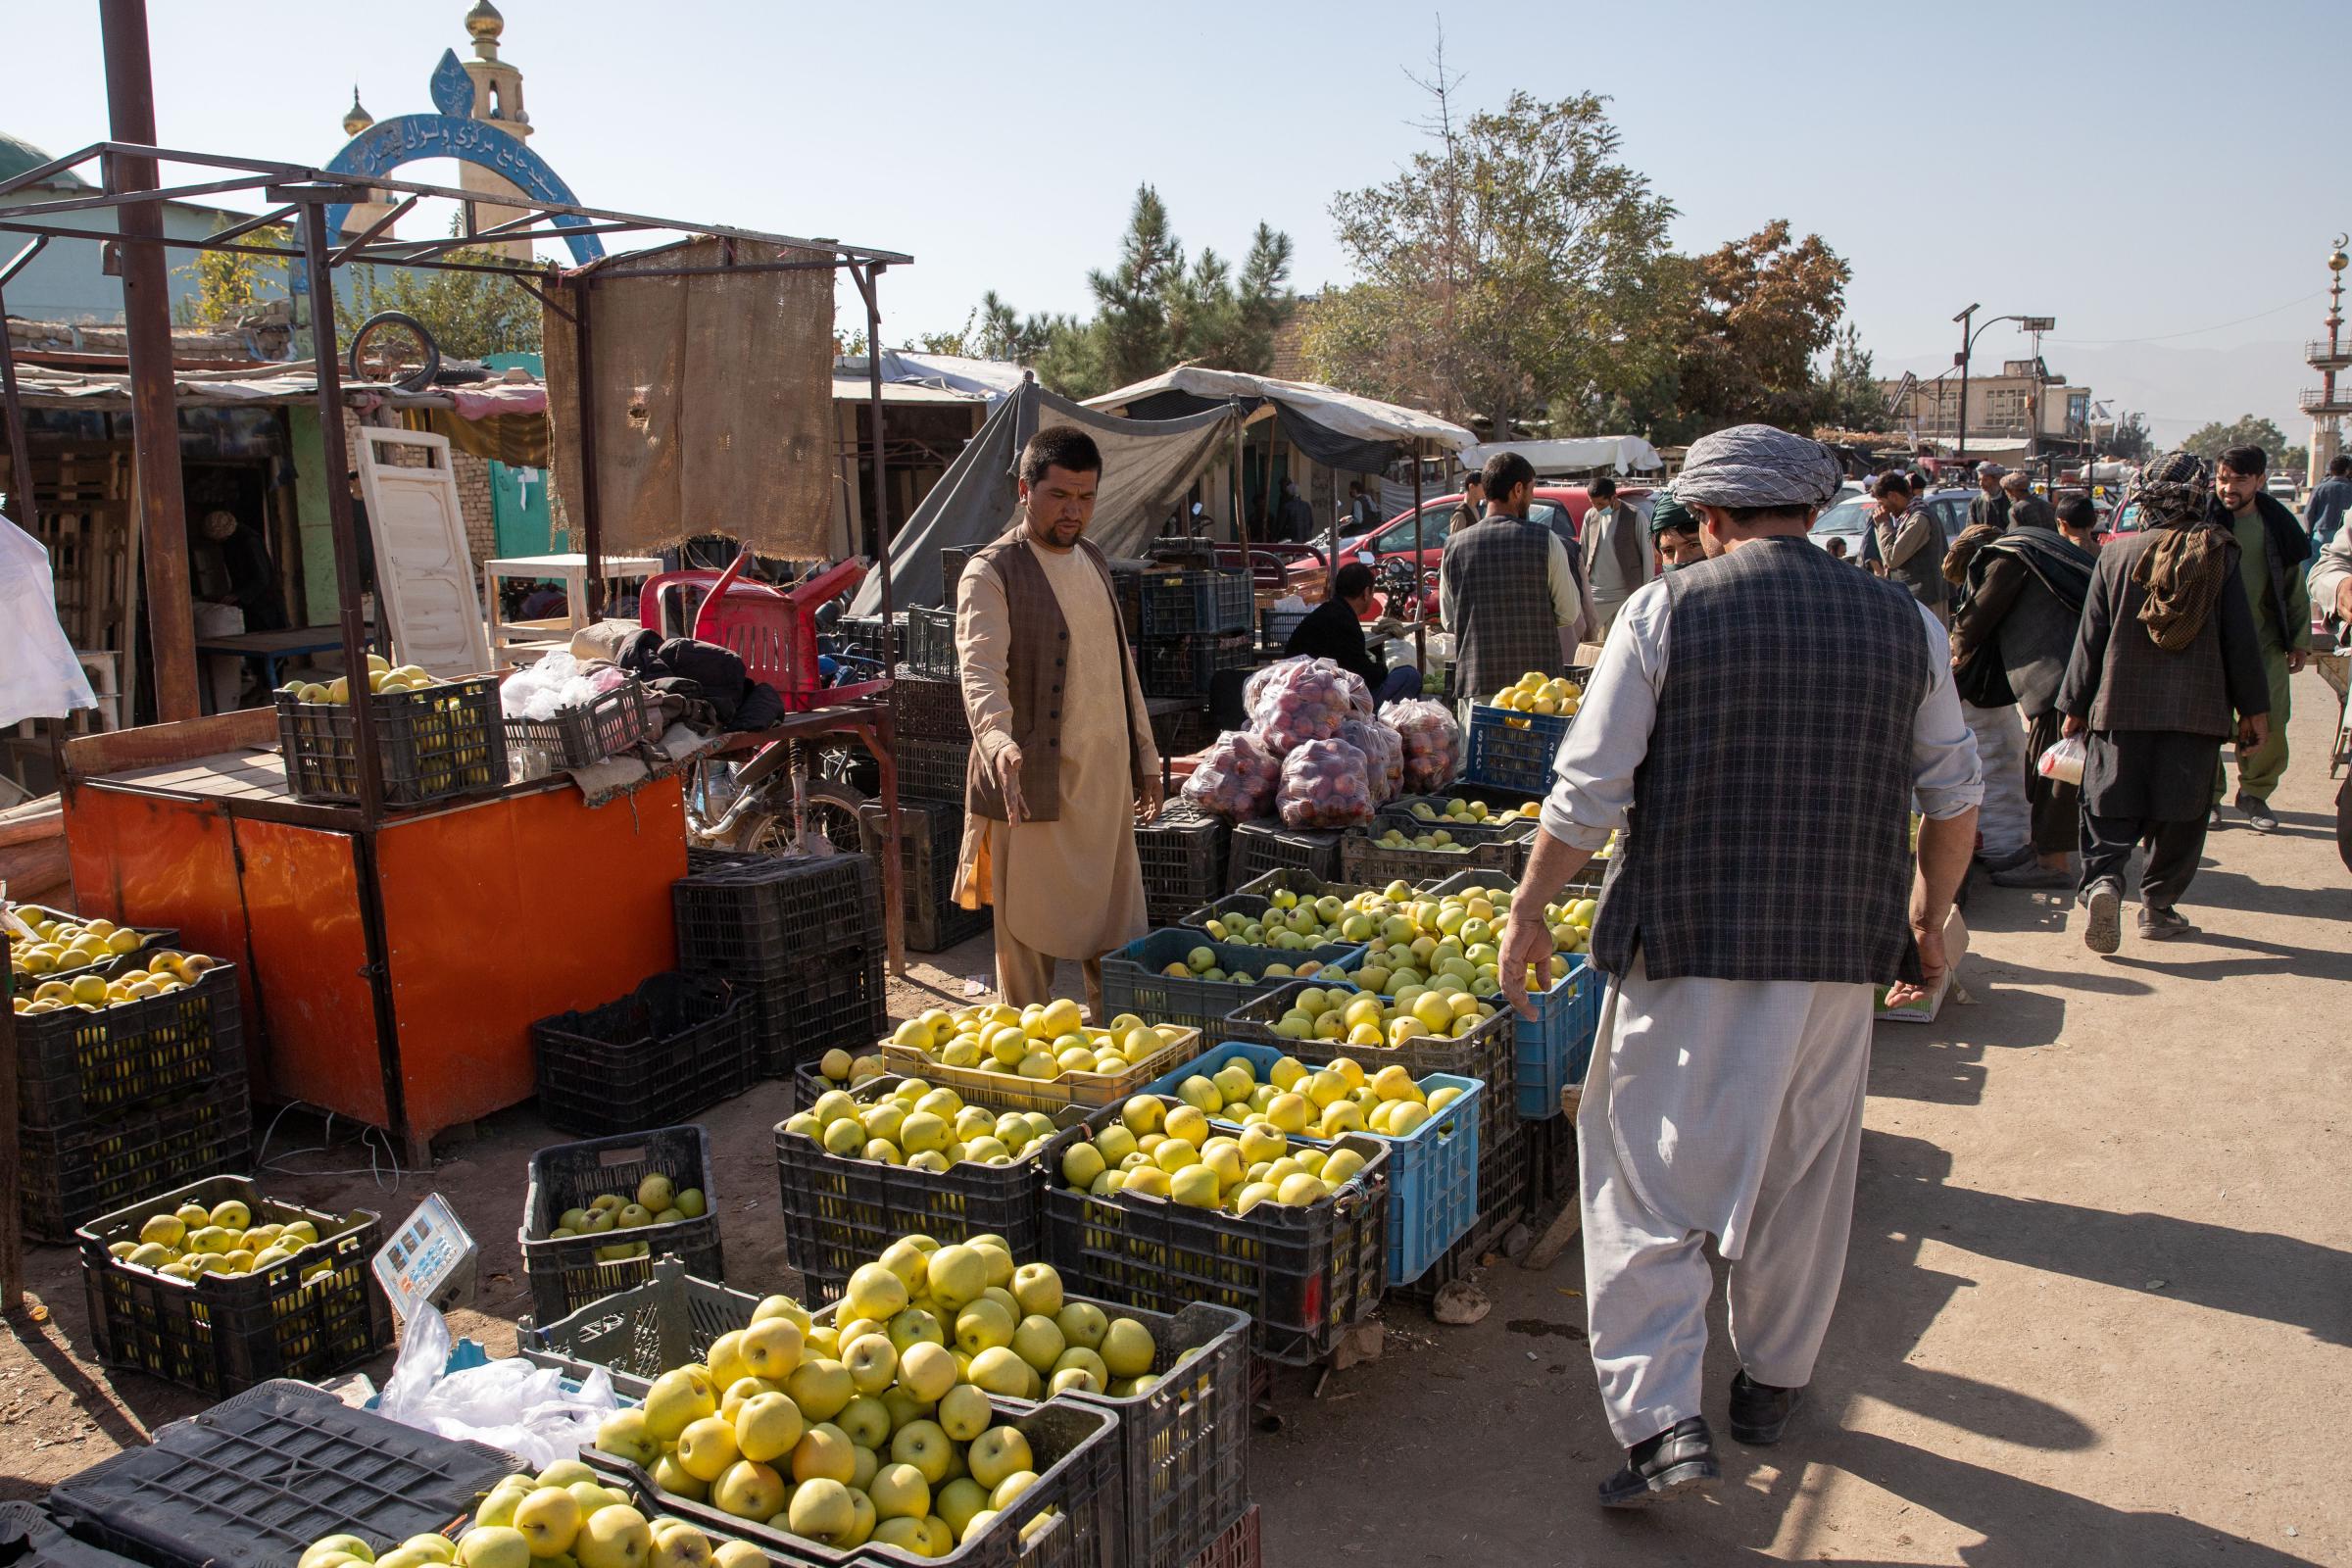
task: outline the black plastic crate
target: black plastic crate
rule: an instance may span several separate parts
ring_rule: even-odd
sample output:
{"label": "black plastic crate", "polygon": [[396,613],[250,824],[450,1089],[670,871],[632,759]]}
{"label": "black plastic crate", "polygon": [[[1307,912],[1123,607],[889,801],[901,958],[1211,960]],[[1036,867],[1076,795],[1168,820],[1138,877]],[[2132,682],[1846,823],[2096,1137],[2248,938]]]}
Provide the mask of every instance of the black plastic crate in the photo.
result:
{"label": "black plastic crate", "polygon": [[882,940],[880,882],[875,862],[860,853],[791,858],[761,857],[754,863],[727,863],[693,872],[671,885],[681,969],[735,980],[770,980],[793,974],[813,953],[853,944],[878,948]]}
{"label": "black plastic crate", "polygon": [[461,1442],[397,1424],[300,1382],[275,1381],[258,1386],[194,1417],[157,1428],[152,1446],[125,1450],[58,1485],[49,1494],[49,1511],[76,1535],[155,1568],[285,1568],[317,1540],[338,1532],[359,1535],[380,1554],[415,1535],[440,1532],[469,1513],[498,1479],[528,1468],[514,1455],[478,1443]]}
{"label": "black plastic crate", "polygon": [[[424,689],[369,695],[384,804],[403,807],[502,788],[508,783],[505,729],[496,677],[484,675],[444,682]],[[353,708],[347,704],[304,703],[282,690],[275,697],[278,726],[289,792],[299,801],[353,804],[361,799]]]}
{"label": "black plastic crate", "polygon": [[[1038,1476],[988,1527],[939,1560],[953,1568],[1129,1568],[1122,1556],[1122,1491],[1116,1416],[1098,1405],[1059,1401],[1039,1404],[994,1396],[995,1422],[1019,1428],[1028,1442]],[[694,1524],[716,1541],[742,1540],[761,1547],[774,1563],[798,1568],[881,1568],[919,1560],[892,1548],[870,1545],[840,1551],[728,1514],[708,1503],[659,1492],[644,1469],[590,1448],[579,1457],[612,1485],[633,1495],[648,1516],[666,1515]]]}
{"label": "black plastic crate", "polygon": [[629,752],[656,737],[659,711],[650,692],[632,677],[579,707],[561,710],[549,719],[508,718],[503,721],[509,750],[528,749],[545,755],[548,769],[572,769],[590,766],[608,758]]}
{"label": "black plastic crate", "polygon": [[1293,829],[1276,822],[1254,821],[1240,823],[1232,831],[1227,887],[1238,892],[1270,871],[1298,870],[1336,884],[1342,877],[1341,830]]}
{"label": "black plastic crate", "polygon": [[1136,1307],[1105,1307],[1106,1311],[1133,1316],[1152,1333],[1155,1348],[1152,1372],[1162,1380],[1142,1394],[1128,1396],[1073,1393],[1070,1401],[1107,1408],[1119,1417],[1118,1439],[1124,1479],[1125,1549],[1118,1561],[1133,1568],[1187,1568],[1248,1504],[1245,1459],[1250,1416],[1250,1320],[1232,1308],[1195,1302],[1170,1315]]}
{"label": "black plastic crate", "polygon": [[968,738],[959,741],[930,740],[902,736],[893,743],[900,800],[934,801],[960,806],[965,801],[968,766],[973,746]]}
{"label": "black plastic crate", "polygon": [[952,611],[960,605],[959,589],[961,577],[973,557],[985,546],[945,546],[938,551],[943,589],[943,606]]}
{"label": "black plastic crate", "polygon": [[[954,901],[953,890],[964,825],[964,814],[958,804],[902,799],[899,806],[905,945],[912,952],[940,953],[990,927],[991,915],[989,908],[965,909]],[[860,832],[865,854],[879,858],[886,835],[887,813],[880,802],[869,802],[860,808]]]}
{"label": "black plastic crate", "polygon": [[1258,611],[1258,643],[1260,650],[1278,657],[1287,654],[1289,640],[1298,626],[1312,612],[1311,608],[1289,610],[1269,607]]}
{"label": "black plastic crate", "polygon": [[892,684],[891,697],[895,712],[895,733],[898,737],[955,742],[969,745],[971,732],[960,681],[928,676],[903,665]]}
{"label": "black plastic crate", "polygon": [[76,1540],[32,1502],[0,1503],[0,1562],[15,1568],[131,1568],[133,1560]]}
{"label": "black plastic crate", "polygon": [[[1188,1207],[1171,1200],[1123,1191],[1097,1198],[1053,1182],[1045,1194],[1046,1257],[1081,1295],[1170,1314],[1197,1300],[1223,1306],[1251,1316],[1253,1352],[1288,1364],[1308,1365],[1329,1353],[1346,1328],[1371,1314],[1385,1287],[1389,1192],[1387,1144],[1376,1138],[1345,1133],[1334,1144],[1358,1150],[1367,1162],[1348,1187],[1310,1207],[1261,1203],[1244,1215]],[[1111,1105],[1089,1115],[1087,1137],[1118,1115],[1119,1107]]]}
{"label": "black plastic crate", "polygon": [[1181,924],[1200,929],[1206,920],[1238,912],[1261,915],[1270,905],[1272,893],[1279,891],[1295,892],[1301,901],[1328,895],[1348,900],[1374,889],[1326,877],[1311,870],[1289,867],[1277,867],[1254,876],[1231,892],[1187,912]]}
{"label": "black plastic crate", "polygon": [[[1218,1033],[1231,1010],[1287,983],[1285,976],[1264,977],[1265,966],[1274,962],[1297,966],[1311,961],[1330,971],[1330,980],[1344,979],[1341,966],[1351,968],[1364,956],[1364,945],[1336,943],[1293,950],[1250,946],[1211,939],[1200,932],[1182,926],[1156,930],[1102,956],[1101,963],[1104,1010],[1112,1015],[1132,1011],[1151,1023],[1166,1023],[1200,1029],[1204,1039],[1222,1042]],[[1168,964],[1185,960],[1196,948],[1209,948],[1220,970],[1255,975],[1248,984],[1164,973]]]}
{"label": "black plastic crate", "polygon": [[912,608],[907,611],[902,658],[906,666],[918,674],[945,680],[959,680],[959,658],[956,645],[956,612],[951,610]]}
{"label": "black plastic crate", "polygon": [[[276,1378],[317,1379],[368,1358],[391,1344],[392,1324],[389,1304],[368,1264],[384,1239],[379,1216],[365,1209],[339,1215],[270,1199],[247,1177],[216,1175],[123,1208],[77,1230],[92,1335],[99,1358],[221,1396]],[[320,1240],[282,1262],[239,1275],[207,1274],[184,1283],[112,1256],[111,1244],[135,1240],[146,1219],[191,1200],[212,1208],[228,1200],[242,1201],[261,1224],[310,1220]]]}
{"label": "black plastic crate", "polygon": [[888,1029],[883,946],[878,936],[871,945],[856,945],[813,956],[790,966],[777,979],[738,984],[753,1007],[753,1045],[757,1075],[763,1078],[787,1078],[800,1066],[838,1047],[857,1053],[868,1052]]}
{"label": "black plastic crate", "polygon": [[[87,1013],[77,1007],[15,1016],[23,1124],[29,1129],[65,1129],[88,1119],[113,1120],[162,1097],[244,1078],[246,1067],[234,966],[216,962],[183,989]],[[96,971],[109,977],[150,955],[132,954]]]}
{"label": "black plastic crate", "polygon": [[537,1365],[553,1367],[576,1380],[601,1367],[611,1375],[617,1394],[641,1399],[654,1380],[666,1371],[706,1357],[712,1343],[721,1335],[749,1326],[760,1298],[689,1275],[677,1257],[659,1258],[648,1281],[605,1298],[560,1319],[539,1325],[526,1315],[517,1325],[517,1352]]}
{"label": "black plastic crate", "polygon": [[1162,638],[1148,638],[1137,647],[1139,683],[1147,697],[1177,697],[1206,701],[1219,671],[1250,668],[1253,659],[1252,639],[1248,632],[1194,634]]}
{"label": "black plastic crate", "polygon": [[594,1138],[677,1123],[749,1089],[756,1080],[755,1004],[723,980],[710,975],[663,973],[649,977],[628,996],[597,1007],[546,1017],[531,1025],[541,1116],[558,1130]]}
{"label": "black plastic crate", "polygon": [[[724,1275],[710,1140],[702,1125],[694,1124],[548,1147],[531,1156],[523,1219],[517,1237],[537,1321],[553,1322],[588,1303],[650,1279],[654,1260],[666,1253],[679,1256],[690,1273],[715,1281]],[[630,1196],[645,1177],[657,1173],[668,1176],[678,1190],[699,1189],[706,1197],[706,1212],[697,1218],[564,1238],[550,1237],[563,1213],[608,1192]],[[598,1250],[623,1243],[645,1243],[648,1256],[606,1261],[596,1258]]]}
{"label": "black plastic crate", "polygon": [[1140,590],[1141,633],[1146,638],[1173,637],[1187,634],[1244,632],[1250,628],[1253,598],[1251,580],[1248,572],[1226,572],[1198,568],[1155,568],[1142,573]]}
{"label": "black plastic crate", "polygon": [[[837,1296],[858,1267],[872,1261],[900,1237],[921,1231],[946,1244],[983,1233],[1003,1236],[1013,1257],[1026,1260],[1042,1254],[1040,1205],[1045,1182],[1059,1179],[1061,1154],[1076,1138],[1083,1107],[1072,1107],[1054,1119],[1065,1129],[1039,1149],[1004,1166],[958,1162],[938,1173],[829,1153],[816,1141],[777,1124],[774,1133],[787,1255],[793,1266],[829,1298]],[[901,1079],[889,1074],[849,1093],[862,1104],[892,1093]],[[968,1096],[965,1102],[1000,1112],[1015,1106]]]}
{"label": "black plastic crate", "polygon": [[1204,811],[1185,801],[1166,806],[1153,821],[1135,829],[1139,859],[1146,894],[1148,918],[1155,925],[1175,924],[1185,913],[1218,897],[1224,890],[1233,826],[1226,819]]}
{"label": "black plastic crate", "polygon": [[252,1147],[251,1107],[246,1073],[226,1070],[216,1084],[67,1125],[24,1129],[20,1151],[20,1195],[25,1230],[37,1238],[70,1243],[76,1228],[104,1214],[201,1178],[242,1171],[249,1166]]}
{"label": "black plastic crate", "polygon": [[1250,1504],[1218,1535],[1214,1542],[1192,1561],[1190,1568],[1262,1568],[1260,1513],[1257,1504]]}
{"label": "black plastic crate", "polygon": [[[845,655],[878,663],[883,661],[883,617],[879,615],[858,616],[845,615],[836,620],[833,634],[840,651]],[[901,610],[890,617],[893,659],[903,656],[906,648],[906,612]]]}
{"label": "black plastic crate", "polygon": [[[1342,871],[1348,882],[1381,887],[1396,880],[1414,884],[1470,871],[1490,872],[1500,880],[1516,883],[1528,853],[1523,831],[1516,827],[1428,822],[1393,809],[1383,809],[1366,828],[1348,832],[1342,842]],[[1446,850],[1384,846],[1377,837],[1393,827],[1413,836],[1444,827],[1463,849]]]}

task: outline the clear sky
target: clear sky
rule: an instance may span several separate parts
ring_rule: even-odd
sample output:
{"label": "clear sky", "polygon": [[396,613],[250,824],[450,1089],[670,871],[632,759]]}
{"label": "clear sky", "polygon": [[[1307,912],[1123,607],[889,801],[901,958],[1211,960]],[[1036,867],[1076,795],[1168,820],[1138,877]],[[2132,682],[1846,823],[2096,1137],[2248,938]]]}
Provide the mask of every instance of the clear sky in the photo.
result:
{"label": "clear sky", "polygon": [[[1773,6],[1658,2],[1602,6],[1491,3],[1444,11],[1447,55],[1469,107],[1495,106],[1509,91],[1608,93],[1628,161],[1681,209],[1677,244],[1702,249],[1781,216],[1824,238],[1854,267],[1848,311],[1883,366],[1947,366],[1961,306],[2056,316],[2049,362],[2108,364],[2125,348],[2161,368],[2142,399],[2169,424],[2245,412],[2242,386],[2211,390],[2192,351],[2246,351],[2279,383],[2262,407],[2285,423],[2304,368],[2281,346],[2321,332],[2328,241],[2352,221],[2352,193],[2341,184],[2344,5],[2313,0],[1893,6],[1808,1]],[[884,278],[885,341],[956,325],[989,286],[1024,309],[1085,310],[1087,268],[1107,264],[1138,181],[1156,184],[1186,244],[1238,253],[1261,217],[1296,238],[1298,288],[1347,280],[1327,211],[1333,191],[1382,180],[1417,146],[1424,103],[1402,73],[1425,70],[1439,15],[1431,6],[1381,3],[1237,6],[696,3],[505,0],[505,58],[522,69],[537,149],[588,203],[873,244],[913,253],[917,265]],[[322,163],[337,147],[353,82],[377,118],[429,109],[424,80],[445,46],[466,53],[463,0],[150,1],[160,134],[164,143]],[[12,6],[0,41],[15,62],[0,128],[58,152],[106,132],[95,5]],[[2005,324],[1980,340],[1984,361],[2024,348]]]}

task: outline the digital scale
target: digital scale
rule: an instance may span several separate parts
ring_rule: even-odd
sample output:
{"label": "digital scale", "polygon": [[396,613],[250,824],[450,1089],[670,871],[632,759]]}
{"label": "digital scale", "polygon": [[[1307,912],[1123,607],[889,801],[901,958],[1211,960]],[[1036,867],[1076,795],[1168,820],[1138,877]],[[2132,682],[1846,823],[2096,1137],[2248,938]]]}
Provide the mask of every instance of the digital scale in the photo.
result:
{"label": "digital scale", "polygon": [[371,1268],[401,1319],[413,1319],[418,1306],[428,1304],[441,1311],[472,1301],[477,1284],[478,1246],[459,1221],[446,1200],[436,1193],[427,1196],[371,1259]]}

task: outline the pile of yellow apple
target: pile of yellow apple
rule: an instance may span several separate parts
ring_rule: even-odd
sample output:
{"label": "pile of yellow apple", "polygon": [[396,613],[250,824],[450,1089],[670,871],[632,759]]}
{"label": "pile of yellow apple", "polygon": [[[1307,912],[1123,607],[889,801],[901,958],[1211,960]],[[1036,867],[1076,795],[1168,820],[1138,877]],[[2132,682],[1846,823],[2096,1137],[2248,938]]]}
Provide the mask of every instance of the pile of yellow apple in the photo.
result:
{"label": "pile of yellow apple", "polygon": [[[423,690],[443,683],[420,666],[410,664],[394,666],[380,655],[368,654],[368,689],[372,695]],[[300,702],[347,705],[351,699],[348,677],[339,676],[326,683],[292,681],[278,689]]]}
{"label": "pile of yellow apple", "polygon": [[1494,825],[1540,817],[1541,801],[1531,800],[1512,807],[1497,808],[1483,801],[1447,797],[1439,807],[1423,801],[1413,803],[1409,808],[1412,815],[1421,821],[1467,823],[1475,825]]}
{"label": "pile of yellow apple", "polygon": [[[1589,951],[1592,925],[1597,913],[1598,900],[1578,896],[1545,905],[1545,921],[1554,940],[1553,979],[1566,973],[1565,956]],[[1466,888],[1442,897],[1441,908],[1459,903],[1467,918],[1482,920],[1496,941],[1516,892],[1513,888],[1497,885]]]}
{"label": "pile of yellow apple", "polygon": [[1528,713],[1574,715],[1578,710],[1584,688],[1563,677],[1548,677],[1538,670],[1524,673],[1518,681],[1496,693],[1489,706]]}
{"label": "pile of yellow apple", "polygon": [[[1243,1056],[1230,1059],[1210,1075],[1192,1074],[1179,1083],[1175,1097],[1219,1122],[1234,1122],[1246,1134],[1257,1127],[1282,1136],[1300,1135],[1328,1140],[1347,1132],[1365,1132],[1396,1138],[1406,1137],[1460,1097],[1462,1090],[1449,1085],[1425,1093],[1402,1066],[1391,1064],[1367,1077],[1358,1061],[1344,1055],[1317,1069],[1285,1054],[1268,1067],[1266,1082],[1258,1082],[1252,1063]],[[1253,1144],[1245,1136],[1244,1156],[1272,1148],[1262,1137]]]}
{"label": "pile of yellow apple", "polygon": [[[87,972],[75,974],[70,979],[52,977],[39,980],[29,994],[20,993],[12,999],[15,1014],[30,1016],[71,1009],[93,1012],[186,989],[218,961],[208,956],[165,952],[154,955],[145,968],[133,968],[110,977]],[[135,936],[133,932],[122,931],[115,935]]]}
{"label": "pile of yellow apple", "polygon": [[[1228,982],[1239,985],[1254,984],[1259,979],[1308,978],[1320,973],[1325,965],[1314,959],[1304,960],[1295,967],[1281,960],[1266,963],[1262,976],[1254,976],[1245,970],[1228,971],[1219,966],[1217,954],[1205,945],[1192,949],[1185,959],[1171,962],[1162,969],[1163,975],[1174,978],[1195,978],[1211,982]],[[1296,947],[1284,951],[1298,951]]]}
{"label": "pile of yellow apple", "polygon": [[893,1086],[889,1094],[861,1103],[851,1094],[837,1089],[821,1095],[811,1107],[787,1119],[782,1130],[808,1137],[834,1155],[877,1161],[937,1174],[959,1162],[1003,1166],[1024,1158],[1058,1131],[1052,1118],[1038,1111],[1007,1110],[997,1112],[965,1102],[952,1088],[933,1088],[921,1079],[907,1078]]}
{"label": "pile of yellow apple", "polygon": [[[1073,1145],[1063,1155],[1063,1178],[1071,1189],[1098,1197],[1136,1192],[1188,1206],[1245,1214],[1262,1202],[1306,1207],[1331,1196],[1355,1177],[1364,1160],[1353,1149],[1290,1148],[1288,1132],[1276,1121],[1264,1118],[1231,1136],[1215,1131],[1201,1106],[1177,1098],[1142,1094],[1133,1098],[1090,1141]],[[1298,1120],[1301,1134],[1313,1130],[1311,1119],[1285,1102],[1283,1120]],[[1276,1104],[1302,1097],[1278,1093],[1268,1098],[1266,1117]]]}
{"label": "pile of yellow apple", "polygon": [[[206,1274],[242,1275],[299,1259],[302,1250],[320,1242],[314,1222],[303,1218],[283,1224],[254,1224],[250,1206],[240,1200],[227,1200],[209,1208],[192,1200],[172,1211],[154,1214],[142,1222],[135,1242],[125,1239],[109,1243],[109,1253],[122,1262],[175,1280],[189,1283]],[[332,1258],[303,1267],[306,1280],[332,1268]]]}
{"label": "pile of yellow apple", "polygon": [[1408,837],[1399,828],[1390,827],[1373,842],[1386,849],[1407,849],[1457,854],[1466,853],[1469,846],[1455,842],[1448,830],[1441,829]]}
{"label": "pile of yellow apple", "polygon": [[1475,993],[1450,974],[1438,974],[1425,983],[1405,984],[1389,997],[1348,988],[1302,987],[1273,1025],[1274,1033],[1288,1039],[1334,1041],[1360,1047],[1400,1047],[1418,1038],[1458,1039],[1470,1034],[1498,1011],[1497,1004]]}
{"label": "pile of yellow apple", "polygon": [[749,1543],[729,1540],[713,1542],[699,1528],[675,1518],[649,1519],[620,1493],[600,1483],[595,1472],[574,1458],[553,1464],[537,1476],[517,1474],[499,1481],[479,1507],[471,1527],[457,1542],[440,1535],[417,1535],[378,1557],[357,1535],[335,1535],[314,1543],[298,1559],[300,1568],[767,1568],[766,1553]]}
{"label": "pile of yellow apple", "polygon": [[1201,928],[1215,940],[1293,951],[1333,943],[1361,944],[1381,933],[1384,923],[1416,896],[1403,881],[1393,881],[1383,890],[1358,892],[1345,899],[1333,894],[1312,896],[1279,888],[1266,896],[1267,908],[1254,914],[1240,910],[1208,919]]}
{"label": "pile of yellow apple", "polygon": [[147,940],[136,931],[99,917],[84,921],[70,915],[31,905],[22,905],[11,911],[29,935],[11,933],[10,965],[20,989],[25,981],[46,975],[61,975],[108,961],[140,949]]}
{"label": "pile of yellow apple", "polygon": [[[585,1205],[564,1210],[544,1240],[622,1232],[702,1217],[707,1211],[707,1197],[699,1188],[678,1189],[671,1177],[656,1172],[642,1179],[633,1194],[607,1193],[598,1196]],[[614,1242],[596,1249],[598,1261],[615,1261],[651,1255],[649,1243]]]}
{"label": "pile of yellow apple", "polygon": [[856,1055],[844,1049],[836,1048],[824,1053],[817,1065],[818,1074],[827,1081],[840,1087],[853,1089],[886,1074],[888,1069],[881,1054],[877,1053]]}
{"label": "pile of yellow apple", "polygon": [[1035,1080],[1052,1080],[1065,1073],[1120,1074],[1141,1063],[1187,1032],[1174,1026],[1152,1027],[1134,1014],[1120,1014],[1107,1029],[1084,1026],[1078,1003],[1066,999],[1017,1009],[1000,1002],[952,1011],[934,1008],[900,1025],[888,1044],[948,1067],[987,1071]]}
{"label": "pile of yellow apple", "polygon": [[[1042,1466],[1019,1428],[1001,1421],[991,1396],[1033,1398],[1075,1390],[1122,1395],[1150,1389],[1157,1348],[1145,1326],[1065,1297],[1056,1271],[1039,1262],[1016,1266],[1003,1238],[988,1235],[947,1246],[918,1234],[901,1239],[851,1276],[842,1303],[820,1318],[780,1295],[760,1301],[747,1327],[713,1339],[704,1361],[667,1371],[654,1381],[640,1406],[611,1416],[598,1432],[597,1448],[647,1469],[655,1490],[835,1548],[878,1542],[936,1558],[980,1534],[1035,1481]],[[1053,1516],[1051,1509],[1023,1527],[1025,1536]],[[613,1568],[580,1554],[577,1568]]]}

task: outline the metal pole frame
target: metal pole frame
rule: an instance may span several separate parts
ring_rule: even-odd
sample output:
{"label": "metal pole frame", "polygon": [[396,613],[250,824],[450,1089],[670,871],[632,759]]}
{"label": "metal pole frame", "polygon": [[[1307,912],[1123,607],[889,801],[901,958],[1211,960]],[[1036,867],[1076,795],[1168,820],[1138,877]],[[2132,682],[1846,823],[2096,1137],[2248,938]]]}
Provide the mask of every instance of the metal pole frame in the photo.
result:
{"label": "metal pole frame", "polygon": [[1424,591],[1422,578],[1424,543],[1423,530],[1422,445],[1420,437],[1414,437],[1411,447],[1411,458],[1414,520],[1414,555],[1413,593],[1416,611],[1415,623],[1416,665],[1426,681],[1427,670],[1426,644],[1427,615],[1420,612],[1420,601]]}
{"label": "metal pole frame", "polygon": [[[895,672],[893,552],[887,505],[880,332],[877,281],[885,264],[870,263],[847,268],[865,304],[870,430],[872,454],[871,502],[880,582],[880,640],[883,674],[887,678]],[[904,977],[906,966],[902,856],[897,852],[902,830],[895,752],[895,702],[886,699],[877,704],[876,731],[879,782],[886,828],[886,848],[879,870],[882,887],[887,956],[890,973]]]}
{"label": "metal pole frame", "polygon": [[9,504],[18,514],[17,520],[25,532],[37,536],[38,513],[29,459],[29,450],[12,342],[6,330],[5,287],[48,243],[46,236],[38,237],[0,270],[0,404],[4,404],[6,433],[12,465]]}

